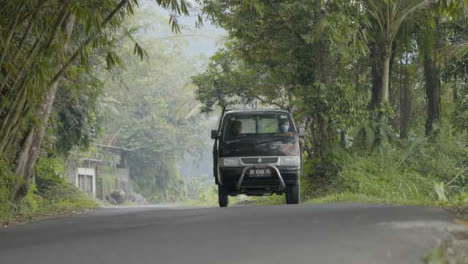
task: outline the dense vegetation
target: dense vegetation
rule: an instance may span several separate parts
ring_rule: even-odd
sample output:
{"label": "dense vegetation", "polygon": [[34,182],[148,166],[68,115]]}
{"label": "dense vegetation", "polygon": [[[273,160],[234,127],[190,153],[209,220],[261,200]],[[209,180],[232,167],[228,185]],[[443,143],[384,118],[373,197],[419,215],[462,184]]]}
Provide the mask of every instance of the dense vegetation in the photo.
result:
{"label": "dense vegetation", "polygon": [[[100,69],[123,65],[114,49],[125,36],[131,38],[132,31],[126,27],[126,18],[133,14],[138,5],[139,0],[22,0],[20,1],[0,1],[0,96],[1,100],[0,117],[0,216],[20,210],[18,206],[25,202],[32,204],[40,198],[55,203],[67,200],[68,195],[73,196],[75,192],[72,187],[66,194],[57,195],[57,199],[46,190],[39,188],[39,183],[48,181],[50,186],[57,185],[52,190],[57,193],[68,188],[65,182],[59,177],[62,171],[56,167],[63,166],[63,162],[73,147],[87,148],[97,132],[97,117],[98,97],[103,91],[102,81],[96,77]],[[169,11],[172,30],[178,31],[177,17],[188,13],[188,5],[182,0],[156,0],[156,4]],[[139,44],[133,43],[132,52],[142,58],[146,55]],[[34,175],[36,186],[31,183]]]}
{"label": "dense vegetation", "polygon": [[428,201],[451,200],[467,204],[468,169],[468,5],[467,1],[433,0],[374,0],[340,1],[306,0],[288,1],[252,0],[248,1],[200,1],[204,11],[212,21],[227,31],[229,38],[223,49],[219,50],[204,73],[193,77],[194,82],[199,88],[197,93],[206,113],[218,107],[259,104],[290,109],[307,132],[304,147],[306,157],[303,187],[306,197],[328,196],[332,199],[359,197],[364,199]]}

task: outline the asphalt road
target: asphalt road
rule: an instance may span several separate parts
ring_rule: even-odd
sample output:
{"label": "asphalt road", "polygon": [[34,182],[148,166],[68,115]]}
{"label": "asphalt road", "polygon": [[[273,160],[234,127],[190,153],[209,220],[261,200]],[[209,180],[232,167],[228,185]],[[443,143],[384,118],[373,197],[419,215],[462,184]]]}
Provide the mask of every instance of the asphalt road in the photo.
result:
{"label": "asphalt road", "polygon": [[424,254],[447,236],[445,229],[452,226],[452,218],[446,211],[436,208],[350,204],[320,204],[322,205],[244,206],[224,208],[183,208],[163,206],[101,209],[90,213],[55,219],[45,220],[30,224],[0,229],[0,264],[48,263],[72,264],[95,263],[130,264],[151,263],[174,264],[275,263],[408,263],[421,263]]}

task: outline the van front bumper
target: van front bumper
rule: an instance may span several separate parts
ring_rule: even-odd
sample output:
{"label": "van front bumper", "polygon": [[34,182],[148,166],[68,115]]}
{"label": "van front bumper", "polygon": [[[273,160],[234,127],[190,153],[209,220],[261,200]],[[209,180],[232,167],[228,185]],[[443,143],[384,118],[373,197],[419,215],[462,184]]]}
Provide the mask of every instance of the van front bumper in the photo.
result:
{"label": "van front bumper", "polygon": [[[283,184],[286,185],[290,185],[297,184],[300,176],[300,166],[271,166],[278,170],[272,169],[272,175],[268,177],[253,177],[246,175],[245,170],[251,167],[264,168],[270,166],[266,165],[263,166],[259,165],[247,166],[223,168],[219,168],[219,179],[222,185],[226,187],[230,191],[242,193],[244,189],[269,189],[282,191],[284,188]],[[278,171],[280,175],[276,172]],[[243,172],[244,176],[242,178]]]}

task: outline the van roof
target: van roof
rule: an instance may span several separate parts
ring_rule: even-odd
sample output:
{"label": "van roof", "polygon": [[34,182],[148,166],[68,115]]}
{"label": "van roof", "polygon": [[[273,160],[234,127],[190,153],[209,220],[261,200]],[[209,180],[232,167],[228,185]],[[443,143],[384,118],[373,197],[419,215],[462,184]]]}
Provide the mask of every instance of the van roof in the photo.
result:
{"label": "van roof", "polygon": [[235,109],[231,110],[226,110],[225,114],[238,113],[264,113],[273,112],[286,113],[290,114],[290,112],[286,110],[278,109],[240,109]]}

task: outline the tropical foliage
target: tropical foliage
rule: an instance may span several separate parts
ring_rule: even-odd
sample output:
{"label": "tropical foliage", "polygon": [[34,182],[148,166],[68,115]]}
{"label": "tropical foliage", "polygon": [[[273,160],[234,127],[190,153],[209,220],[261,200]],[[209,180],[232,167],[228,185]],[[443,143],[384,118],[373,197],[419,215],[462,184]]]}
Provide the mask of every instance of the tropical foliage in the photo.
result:
{"label": "tropical foliage", "polygon": [[[101,65],[103,57],[107,68],[122,63],[113,48],[121,35],[130,36],[131,32],[125,28],[126,18],[133,14],[138,5],[138,0],[98,0],[94,1],[48,0],[0,1],[0,95],[1,99],[0,118],[0,156],[2,167],[2,204],[9,204],[20,200],[30,193],[29,186],[30,180],[35,172],[37,158],[65,154],[75,145],[86,147],[89,143],[90,137],[96,133],[95,124],[96,119],[95,110],[98,95],[102,86],[92,72]],[[173,30],[178,31],[177,17],[188,14],[188,4],[183,0],[156,0],[158,5],[170,11],[169,21]],[[133,52],[140,57],[144,57],[144,51],[138,43],[134,43]]]}

